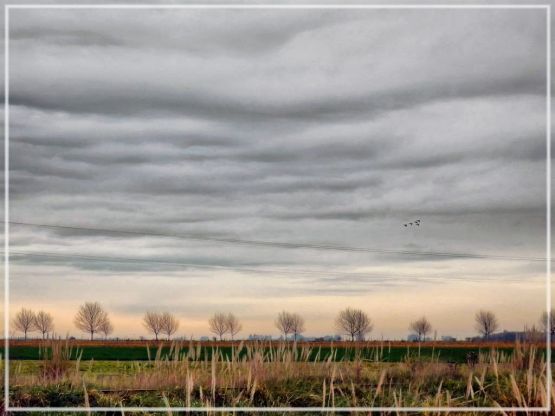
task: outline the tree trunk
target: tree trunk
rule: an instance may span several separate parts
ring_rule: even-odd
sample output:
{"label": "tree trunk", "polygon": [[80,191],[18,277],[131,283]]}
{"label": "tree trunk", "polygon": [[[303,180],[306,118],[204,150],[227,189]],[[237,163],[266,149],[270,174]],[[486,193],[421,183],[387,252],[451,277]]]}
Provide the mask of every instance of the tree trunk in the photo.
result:
{"label": "tree trunk", "polygon": [[94,332],[95,331],[91,331],[90,333],[91,335],[91,339],[90,337],[91,341],[93,340]]}
{"label": "tree trunk", "polygon": [[24,333],[24,340],[27,340],[27,330],[25,330]]}
{"label": "tree trunk", "polygon": [[155,338],[157,342],[158,340],[158,333],[155,333]]}

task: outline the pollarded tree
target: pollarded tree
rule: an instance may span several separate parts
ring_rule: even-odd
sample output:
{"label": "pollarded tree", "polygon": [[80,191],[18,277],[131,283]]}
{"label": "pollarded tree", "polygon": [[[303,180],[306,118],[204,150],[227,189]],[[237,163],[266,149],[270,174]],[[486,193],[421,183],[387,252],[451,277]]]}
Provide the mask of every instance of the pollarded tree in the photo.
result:
{"label": "pollarded tree", "polygon": [[232,341],[234,338],[234,336],[242,330],[242,326],[240,322],[236,316],[232,313],[228,313],[227,316],[227,330],[230,334]]}
{"label": "pollarded tree", "polygon": [[27,334],[35,329],[35,315],[33,311],[25,308],[22,308],[16,315],[13,321],[13,326],[19,331],[23,332],[25,341],[27,338]]}
{"label": "pollarded tree", "polygon": [[422,341],[425,340],[426,335],[431,331],[432,327],[430,323],[427,319],[426,317],[421,317],[421,318],[415,321],[410,324],[409,329],[410,329],[416,333],[418,337],[418,341]]}
{"label": "pollarded tree", "polygon": [[221,341],[224,334],[228,332],[229,329],[228,324],[229,324],[228,320],[228,316],[223,313],[215,313],[209,320],[209,331],[218,336],[220,341]]}
{"label": "pollarded tree", "polygon": [[155,335],[155,339],[158,340],[158,335],[162,332],[162,328],[163,324],[162,314],[154,312],[146,312],[143,318],[143,323],[144,327]]}
{"label": "pollarded tree", "polygon": [[292,333],[293,327],[293,314],[285,311],[281,311],[276,319],[275,324],[276,328],[284,335],[284,339],[287,340],[288,334]]}
{"label": "pollarded tree", "polygon": [[295,313],[291,314],[291,331],[294,337],[295,342],[296,341],[298,336],[301,334],[305,331],[305,323],[304,318],[302,318],[299,314]]}
{"label": "pollarded tree", "polygon": [[34,328],[42,333],[42,337],[43,339],[47,338],[49,333],[53,331],[54,327],[53,318],[51,314],[43,311],[39,311],[35,317],[34,324]]}
{"label": "pollarded tree", "polygon": [[166,312],[161,315],[161,333],[166,335],[169,341],[172,335],[178,331],[179,325],[179,320],[173,315],[167,312]]}
{"label": "pollarded tree", "polygon": [[75,326],[82,331],[90,334],[90,339],[94,340],[94,334],[100,331],[102,326],[108,318],[107,313],[98,302],[88,302],[82,305],[81,305],[74,319]]}
{"label": "pollarded tree", "polygon": [[366,313],[358,309],[347,308],[339,313],[338,317],[336,319],[336,325],[337,329],[350,336],[352,342],[356,339],[363,340],[368,333],[372,330],[373,326],[371,320]]}
{"label": "pollarded tree", "polygon": [[492,311],[481,310],[476,313],[475,318],[475,327],[478,332],[483,335],[486,340],[498,329],[498,322],[496,316]]}

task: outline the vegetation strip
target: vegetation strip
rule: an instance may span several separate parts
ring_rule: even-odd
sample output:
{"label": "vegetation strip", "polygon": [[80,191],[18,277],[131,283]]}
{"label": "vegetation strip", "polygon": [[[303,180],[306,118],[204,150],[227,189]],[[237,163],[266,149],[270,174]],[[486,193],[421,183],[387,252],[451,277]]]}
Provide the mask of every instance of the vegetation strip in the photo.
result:
{"label": "vegetation strip", "polygon": [[[325,361],[333,354],[333,361],[352,360],[357,357],[369,361],[400,362],[404,360],[407,355],[418,355],[422,358],[434,358],[442,362],[464,363],[468,353],[473,352],[489,351],[490,347],[435,347],[425,346],[418,349],[418,345],[409,344],[405,347],[363,347],[359,348],[337,347],[321,347],[311,348],[309,360],[314,361]],[[100,345],[79,347],[73,350],[71,359],[75,360],[79,351],[82,360],[125,361],[147,361],[156,355],[159,348],[151,345],[148,352],[146,345],[142,347],[136,346],[104,346]],[[42,358],[39,348],[31,346],[12,346],[10,350],[10,360],[38,360]],[[223,355],[224,359],[230,359],[233,352],[238,347],[226,346],[219,347],[211,346],[200,346],[201,351],[199,358],[203,360],[210,360],[215,349]],[[501,347],[496,350],[509,355],[513,353],[513,347]],[[161,350],[161,355],[166,356],[170,355],[171,346],[163,346]],[[275,352],[277,348],[263,347],[265,353]],[[182,348],[183,353],[188,353],[190,347],[187,342]],[[238,352],[240,357],[246,354],[245,348]],[[4,356],[4,348],[0,348],[0,353]],[[302,347],[297,347],[297,352],[301,353]],[[546,351],[540,347],[540,353]],[[199,344],[195,344],[193,348],[197,348]]]}

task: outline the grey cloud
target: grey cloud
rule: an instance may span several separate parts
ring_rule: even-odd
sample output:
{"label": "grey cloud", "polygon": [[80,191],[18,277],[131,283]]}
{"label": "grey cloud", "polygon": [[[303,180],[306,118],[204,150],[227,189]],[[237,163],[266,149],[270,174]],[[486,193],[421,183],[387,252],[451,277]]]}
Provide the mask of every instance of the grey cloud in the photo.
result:
{"label": "grey cloud", "polygon": [[[263,34],[269,30],[290,36],[290,21],[304,33],[311,26],[310,34],[274,54],[266,61],[259,61],[248,55],[242,59],[229,58],[223,55],[203,59],[182,54],[165,54],[159,49],[149,51],[151,59],[147,61],[128,49],[91,48],[92,60],[81,48],[70,58],[66,55],[68,48],[44,48],[49,52],[64,59],[65,66],[33,49],[16,48],[12,62],[15,68],[11,98],[12,103],[67,111],[127,115],[135,113],[189,114],[197,117],[254,123],[263,120],[299,120],[328,121],[350,117],[367,117],[395,109],[406,108],[433,100],[484,95],[527,93],[543,94],[545,63],[538,59],[522,60],[509,46],[534,59],[533,52],[540,50],[542,26],[531,24],[541,16],[537,13],[524,13],[520,19],[510,13],[493,15],[485,13],[483,17],[471,13],[448,16],[452,32],[442,45],[437,38],[445,35],[432,29],[427,33],[420,33],[430,44],[413,45],[401,36],[410,33],[410,19],[421,19],[433,26],[446,21],[445,13],[409,14],[409,21],[391,17],[391,13],[367,12],[321,13],[307,23],[307,13],[283,12],[283,21],[277,26],[275,15],[270,17],[265,12],[263,22],[241,18],[250,13],[240,12],[225,29],[216,27],[215,35],[205,29],[202,38],[179,38],[180,51],[187,51],[187,45],[194,44],[207,50],[213,41],[225,50],[233,50],[228,44],[247,46],[254,42],[269,43]],[[463,52],[478,60],[474,66],[460,66],[464,61],[460,55],[454,53],[449,42],[459,41],[466,22],[492,23],[507,32],[505,38],[498,36],[485,42],[483,37],[467,35],[465,41],[470,45]],[[342,31],[350,33],[345,17],[366,36],[350,39],[354,46],[346,50],[372,46],[378,52],[375,57],[360,49],[358,67],[352,67],[350,60],[346,60],[344,68],[329,60],[328,53],[337,53],[339,60],[345,54],[336,38]],[[141,20],[140,28],[150,31],[158,46],[174,42],[170,29],[160,33],[160,20],[168,19],[177,27],[187,26],[176,22],[175,15],[161,14]],[[397,61],[396,50],[404,47],[413,53],[422,49],[437,56],[437,65],[425,53],[415,56],[412,70],[429,70],[429,77],[419,72],[405,73]],[[19,65],[19,55],[23,61],[33,59],[49,77],[48,83],[33,78],[26,67]],[[389,53],[378,44],[380,28],[392,36],[394,47]],[[529,35],[513,43],[512,26],[519,22]],[[291,70],[271,71],[278,59],[292,60]],[[316,82],[326,82],[319,89],[300,67],[311,65],[316,75]],[[320,47],[309,49],[318,39],[318,34],[329,41],[329,51]],[[204,83],[216,76],[224,88],[214,89]],[[353,75],[360,81],[357,89],[344,87]],[[79,91],[84,82],[95,86],[83,94]],[[381,59],[390,64],[389,79],[383,69]],[[236,25],[240,28],[241,43],[235,40]],[[292,82],[296,88],[278,88],[286,82]],[[53,23],[44,20],[36,32]],[[492,48],[499,54],[498,60],[491,59]],[[74,66],[82,70],[64,76]],[[314,62],[306,62],[303,53],[313,57]],[[414,78],[413,83],[406,84],[407,74]],[[137,25],[132,17],[127,19],[130,26]],[[392,25],[388,30],[379,16]],[[97,25],[96,19],[81,24]],[[26,42],[42,42],[40,37]],[[514,64],[511,71],[506,66],[507,62]],[[449,76],[450,71],[458,71],[457,76]],[[66,16],[61,25],[72,21]],[[144,45],[146,34],[139,37]],[[101,25],[97,30],[111,30]],[[120,36],[128,36],[124,28]],[[14,31],[17,35],[17,18]]]}
{"label": "grey cloud", "polygon": [[[534,257],[543,254],[545,241],[545,20],[542,13],[531,11],[432,12],[367,10],[337,13],[308,11],[200,13],[93,13],[16,11],[11,22],[10,212],[13,220],[177,234],[421,251],[472,252]],[[283,302],[296,296],[351,296],[398,289],[400,285],[435,285],[437,279],[357,279],[345,272],[376,267],[400,274],[445,275],[444,284],[466,278],[502,280],[537,273],[537,264],[506,264],[501,261],[299,249],[295,250],[80,230],[44,230],[12,225],[11,234],[13,250],[66,253],[69,259],[17,259],[17,268],[32,283],[32,269],[52,279],[64,268],[67,279],[77,275],[102,281],[140,278],[143,295],[122,308],[141,312],[152,296],[145,285],[163,274],[178,288],[180,279],[210,286],[218,303],[230,289],[222,271],[208,272],[154,263],[85,261],[70,254],[187,261],[231,267],[311,269],[323,276],[257,276],[254,272],[237,279],[252,296],[273,296],[279,287]],[[422,228],[407,230],[401,225],[417,217],[423,220]],[[329,270],[338,270],[337,276],[324,275]]]}
{"label": "grey cloud", "polygon": [[[487,95],[495,95],[511,96],[519,94],[536,94],[540,97],[545,91],[545,81],[542,77],[543,73],[538,73],[514,79],[458,81],[450,85],[423,85],[408,92],[405,88],[398,90],[378,91],[346,98],[330,96],[323,101],[319,98],[298,100],[295,96],[290,102],[278,103],[266,102],[256,98],[235,99],[205,91],[198,91],[193,87],[179,88],[161,85],[161,90],[152,89],[150,86],[123,82],[123,90],[116,90],[110,85],[99,85],[97,91],[85,96],[75,92],[84,80],[77,83],[63,86],[66,82],[61,80],[57,87],[63,90],[54,94],[44,92],[41,96],[33,89],[23,84],[19,85],[10,95],[11,104],[58,111],[126,116],[141,114],[148,116],[159,115],[185,115],[198,117],[203,119],[250,123],[290,121],[332,122],[336,120],[372,118],[389,111],[409,108],[425,103],[456,98],[469,98]],[[41,85],[42,90],[49,87]]]}
{"label": "grey cloud", "polygon": [[[353,20],[358,17],[350,13],[338,12],[333,15],[315,10],[311,14],[304,13],[295,15],[288,11],[275,11],[271,13],[264,11],[234,11],[232,20],[225,11],[215,9],[210,11],[189,10],[174,10],[170,13],[156,10],[134,12],[113,10],[108,18],[104,12],[93,11],[79,14],[79,20],[74,19],[75,13],[60,11],[45,11],[40,15],[22,10],[12,11],[12,31],[11,38],[15,41],[34,41],[39,31],[42,43],[60,45],[101,46],[144,49],[151,47],[173,49],[201,55],[238,53],[239,54],[265,54],[281,47],[301,33],[317,29],[325,25],[341,22],[340,18]],[[52,27],[52,19],[60,22],[60,26]],[[245,31],[245,27],[252,27],[256,33]],[[93,30],[83,30],[83,26],[96,28]],[[121,20],[126,20],[126,25],[122,27]]]}

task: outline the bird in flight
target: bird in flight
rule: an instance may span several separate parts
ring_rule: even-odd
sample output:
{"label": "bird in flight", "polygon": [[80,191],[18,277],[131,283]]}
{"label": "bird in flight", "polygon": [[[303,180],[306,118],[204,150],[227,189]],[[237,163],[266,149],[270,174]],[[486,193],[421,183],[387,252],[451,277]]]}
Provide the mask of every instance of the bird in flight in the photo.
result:
{"label": "bird in flight", "polygon": [[414,222],[404,223],[404,227],[408,227],[410,224],[411,228],[413,225],[420,226],[421,220],[419,219],[415,220]]}

